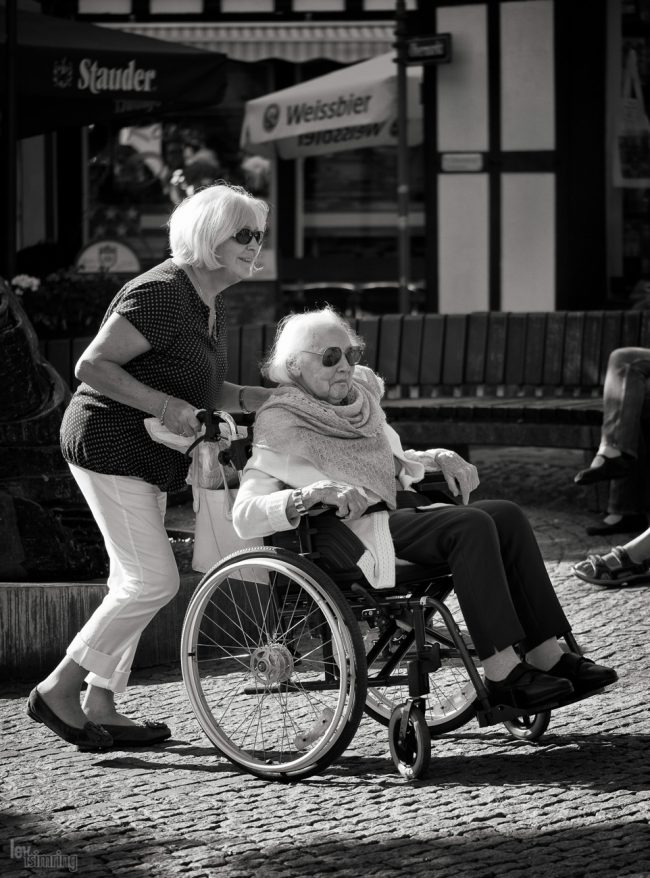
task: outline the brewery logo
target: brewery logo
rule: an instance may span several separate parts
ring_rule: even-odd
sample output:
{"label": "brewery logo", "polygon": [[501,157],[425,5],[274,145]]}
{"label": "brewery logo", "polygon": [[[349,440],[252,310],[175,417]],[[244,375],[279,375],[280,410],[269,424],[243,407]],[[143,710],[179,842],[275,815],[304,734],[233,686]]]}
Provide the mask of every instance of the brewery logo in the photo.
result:
{"label": "brewery logo", "polygon": [[[54,62],[52,72],[52,78],[54,86],[61,89],[69,88],[74,84],[79,91],[87,91],[93,94],[99,94],[103,92],[122,92],[155,93],[157,86],[157,69],[138,67],[135,58],[121,67],[104,67],[94,58],[84,58],[79,62],[76,68],[70,60],[64,57]],[[75,83],[75,72],[77,76]]]}
{"label": "brewery logo", "polygon": [[73,77],[73,64],[65,57],[54,62],[52,70],[52,80],[55,87],[63,89],[71,87]]}
{"label": "brewery logo", "polygon": [[270,132],[274,130],[278,123],[280,116],[280,107],[274,103],[268,105],[264,113],[263,120],[263,126],[265,131]]}

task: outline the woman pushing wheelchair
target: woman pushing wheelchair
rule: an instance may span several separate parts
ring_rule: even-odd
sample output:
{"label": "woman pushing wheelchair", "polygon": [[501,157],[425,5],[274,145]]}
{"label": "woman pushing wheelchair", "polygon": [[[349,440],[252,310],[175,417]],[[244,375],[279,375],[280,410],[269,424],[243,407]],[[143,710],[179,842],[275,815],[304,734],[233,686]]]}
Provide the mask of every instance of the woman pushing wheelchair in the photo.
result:
{"label": "woman pushing wheelchair", "polygon": [[[469,496],[479,483],[476,468],[450,450],[404,451],[397,433],[387,423],[380,402],[384,384],[371,369],[360,365],[364,343],[330,307],[317,311],[291,315],[280,323],[273,348],[265,364],[266,375],[280,388],[257,412],[253,447],[233,509],[233,525],[241,538],[254,539],[295,528],[310,508],[320,504],[336,507],[336,514],[360,540],[364,551],[356,563],[372,587],[388,588],[394,585],[395,557],[424,566],[449,565],[456,595],[484,672],[486,686],[491,702],[534,711],[589,695],[618,680],[615,670],[563,649],[557,639],[570,631],[569,623],[556,596],[530,524],[520,508],[508,500],[481,500],[469,504]],[[452,495],[434,503],[413,489],[428,471],[442,473]],[[383,502],[383,509],[365,514],[368,508]]]}

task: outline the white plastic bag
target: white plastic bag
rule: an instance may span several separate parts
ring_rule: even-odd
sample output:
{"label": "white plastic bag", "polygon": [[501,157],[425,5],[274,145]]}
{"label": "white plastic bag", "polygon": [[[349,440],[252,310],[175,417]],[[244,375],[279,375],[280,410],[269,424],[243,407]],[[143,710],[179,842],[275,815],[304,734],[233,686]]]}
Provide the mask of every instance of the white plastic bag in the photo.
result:
{"label": "white plastic bag", "polygon": [[238,537],[232,524],[232,504],[237,491],[228,488],[215,490],[200,487],[194,489],[195,505],[198,498],[198,507],[196,515],[193,560],[192,565],[193,569],[204,573],[225,556],[237,550],[263,544],[262,540],[244,540]]}

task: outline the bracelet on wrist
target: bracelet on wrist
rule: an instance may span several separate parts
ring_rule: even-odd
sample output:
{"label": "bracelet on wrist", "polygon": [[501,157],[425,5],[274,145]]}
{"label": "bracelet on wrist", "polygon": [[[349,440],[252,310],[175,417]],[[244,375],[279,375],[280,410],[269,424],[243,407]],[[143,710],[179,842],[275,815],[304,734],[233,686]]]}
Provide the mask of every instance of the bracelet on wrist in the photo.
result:
{"label": "bracelet on wrist", "polygon": [[306,515],[308,511],[304,504],[303,496],[301,489],[296,489],[292,491],[291,497],[296,511],[298,515],[302,517]]}
{"label": "bracelet on wrist", "polygon": [[244,392],[246,388],[242,386],[239,391],[239,406],[242,413],[247,414],[252,414],[253,412],[246,408],[244,401]]}
{"label": "bracelet on wrist", "polygon": [[162,408],[161,413],[159,417],[160,423],[164,425],[164,420],[169,402],[170,402],[171,397],[167,396],[164,401]]}

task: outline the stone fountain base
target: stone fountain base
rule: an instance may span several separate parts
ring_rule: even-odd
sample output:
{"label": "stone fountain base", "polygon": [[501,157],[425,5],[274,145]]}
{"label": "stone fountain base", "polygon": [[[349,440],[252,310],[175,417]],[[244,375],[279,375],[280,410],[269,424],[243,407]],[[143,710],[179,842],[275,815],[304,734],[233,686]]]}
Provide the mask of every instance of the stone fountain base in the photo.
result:
{"label": "stone fountain base", "polygon": [[[45,582],[0,583],[0,678],[5,680],[34,681],[41,679],[54,668],[62,658],[69,643],[104,598],[107,591],[105,582]],[[136,655],[134,668],[142,668],[177,662],[179,658],[180,635],[185,612],[192,594],[202,575],[198,573],[183,573],[178,595],[158,613],[143,633]]]}

